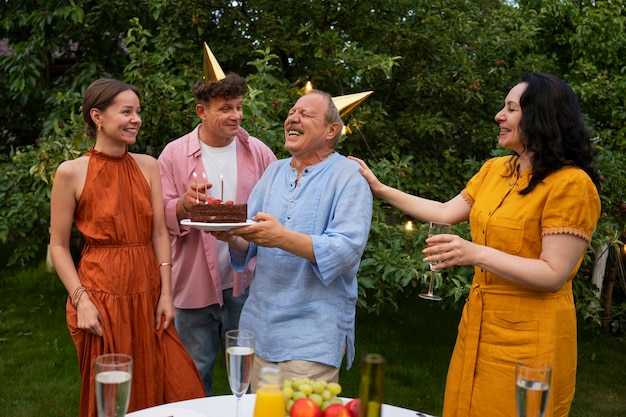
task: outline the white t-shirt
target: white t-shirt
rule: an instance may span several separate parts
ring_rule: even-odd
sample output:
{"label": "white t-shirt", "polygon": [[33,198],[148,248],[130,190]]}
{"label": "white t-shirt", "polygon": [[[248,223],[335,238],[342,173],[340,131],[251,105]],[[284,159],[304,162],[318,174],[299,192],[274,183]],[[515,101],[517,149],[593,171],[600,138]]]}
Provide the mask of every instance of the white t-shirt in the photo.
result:
{"label": "white t-shirt", "polygon": [[[235,201],[237,186],[237,156],[236,149],[237,141],[233,140],[229,145],[222,147],[212,147],[200,141],[202,160],[203,165],[206,171],[207,182],[213,185],[207,192],[211,197],[225,201],[231,200]],[[216,239],[216,245],[218,253],[218,262],[222,286],[222,290],[228,289],[233,287],[233,272],[230,265],[230,257],[228,243]],[[204,179],[203,174],[199,174],[198,181],[199,185]]]}

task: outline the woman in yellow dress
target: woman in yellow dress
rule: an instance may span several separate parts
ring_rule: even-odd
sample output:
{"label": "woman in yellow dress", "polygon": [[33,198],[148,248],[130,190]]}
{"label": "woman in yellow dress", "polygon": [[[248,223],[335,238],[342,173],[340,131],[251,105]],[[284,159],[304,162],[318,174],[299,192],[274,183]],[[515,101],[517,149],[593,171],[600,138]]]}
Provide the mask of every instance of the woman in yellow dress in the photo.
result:
{"label": "woman in yellow dress", "polygon": [[591,133],[584,122],[575,93],[563,80],[550,74],[534,73],[525,76],[509,91],[502,109],[494,116],[499,128],[498,144],[515,152],[513,156],[499,157],[488,160],[457,196],[444,203],[410,195],[381,183],[363,161],[357,159],[374,195],[421,221],[433,221],[453,224],[469,220],[472,242],[451,234],[433,236],[427,240],[424,262],[442,262],[434,266],[436,270],[459,265],[473,265],[476,273],[464,308],[447,377],[443,417],[486,416],[516,416],[515,363],[521,360],[543,360],[552,364],[552,379],[546,417],[564,417],[568,415],[575,390],[577,354],[576,321],[572,284],[600,215],[599,174],[592,164]]}

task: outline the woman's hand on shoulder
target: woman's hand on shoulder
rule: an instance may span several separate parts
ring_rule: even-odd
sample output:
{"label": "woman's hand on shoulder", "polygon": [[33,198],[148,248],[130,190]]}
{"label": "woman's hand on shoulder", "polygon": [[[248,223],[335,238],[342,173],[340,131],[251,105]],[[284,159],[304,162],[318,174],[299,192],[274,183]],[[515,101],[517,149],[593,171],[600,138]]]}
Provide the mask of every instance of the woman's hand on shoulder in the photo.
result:
{"label": "woman's hand on shoulder", "polygon": [[361,167],[359,171],[368,182],[373,195],[378,198],[380,197],[381,193],[385,186],[375,175],[366,163],[362,160],[356,157],[352,156],[348,156],[348,159],[352,160],[358,163]]}

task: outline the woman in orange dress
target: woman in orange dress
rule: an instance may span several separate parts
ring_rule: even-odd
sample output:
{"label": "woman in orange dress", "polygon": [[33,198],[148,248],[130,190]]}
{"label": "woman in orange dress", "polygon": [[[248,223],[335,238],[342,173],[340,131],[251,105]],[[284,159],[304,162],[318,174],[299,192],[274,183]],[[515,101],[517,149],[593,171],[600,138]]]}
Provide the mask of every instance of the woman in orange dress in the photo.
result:
{"label": "woman in orange dress", "polygon": [[[94,378],[94,361],[99,354],[122,353],[133,356],[133,374],[129,412],[156,405],[204,396],[204,388],[195,365],[181,343],[173,325],[175,314],[171,292],[171,258],[169,238],[164,219],[159,168],[156,159],[146,155],[128,153],[127,146],[134,143],[141,125],[139,91],[133,86],[114,79],[101,79],[88,86],[83,103],[83,116],[87,125],[87,135],[95,138],[95,144],[87,155],[61,163],[56,173],[51,196],[51,228],[50,251],[56,271],[69,293],[66,308],[67,323],[77,350],[81,377],[80,417],[97,417]],[[78,268],[74,264],[69,250],[70,234],[73,221],[86,240]]]}
{"label": "woman in orange dress", "polygon": [[577,353],[575,308],[572,291],[572,281],[581,263],[600,214],[599,175],[592,165],[591,133],[584,123],[576,95],[563,80],[548,74],[536,73],[525,76],[507,95],[503,108],[494,116],[499,128],[499,145],[514,151],[514,156],[494,158],[486,162],[456,197],[444,203],[413,196],[382,184],[362,161],[358,160],[375,196],[422,221],[433,221],[453,224],[469,220],[472,242],[453,235],[438,235],[427,239],[424,262],[442,261],[433,268],[437,270],[458,265],[474,265],[475,273],[469,296],[465,304],[447,377],[443,417],[508,417],[516,415],[515,362],[522,360],[543,360],[552,364],[552,381],[545,417],[567,417],[575,389]]}

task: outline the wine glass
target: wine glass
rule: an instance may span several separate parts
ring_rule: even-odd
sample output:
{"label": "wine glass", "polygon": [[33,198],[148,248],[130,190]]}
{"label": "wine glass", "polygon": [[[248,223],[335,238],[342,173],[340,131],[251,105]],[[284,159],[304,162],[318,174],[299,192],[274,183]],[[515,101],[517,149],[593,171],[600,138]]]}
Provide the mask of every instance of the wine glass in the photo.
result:
{"label": "wine glass", "polygon": [[236,399],[236,409],[235,416],[238,417],[239,402],[248,389],[250,384],[254,353],[255,337],[254,332],[247,330],[231,330],[226,333],[226,365],[229,383],[231,389]]}
{"label": "wine glass", "polygon": [[522,363],[518,362],[516,365],[516,395],[517,413],[518,417],[543,417],[547,407],[551,375],[551,366],[547,363],[543,362],[529,363]]}
{"label": "wine glass", "polygon": [[[433,289],[434,276],[435,272],[432,268],[432,266],[440,262],[430,262],[430,273],[429,288],[427,293],[418,294],[421,298],[434,301],[440,301],[442,298],[434,294]],[[440,234],[449,234],[451,230],[451,225],[447,223],[430,222],[429,226],[428,237]]]}
{"label": "wine glass", "polygon": [[98,417],[122,417],[126,415],[129,403],[131,390],[132,372],[133,358],[128,355],[116,353],[111,353],[98,356],[95,362],[95,384],[97,408]]}

